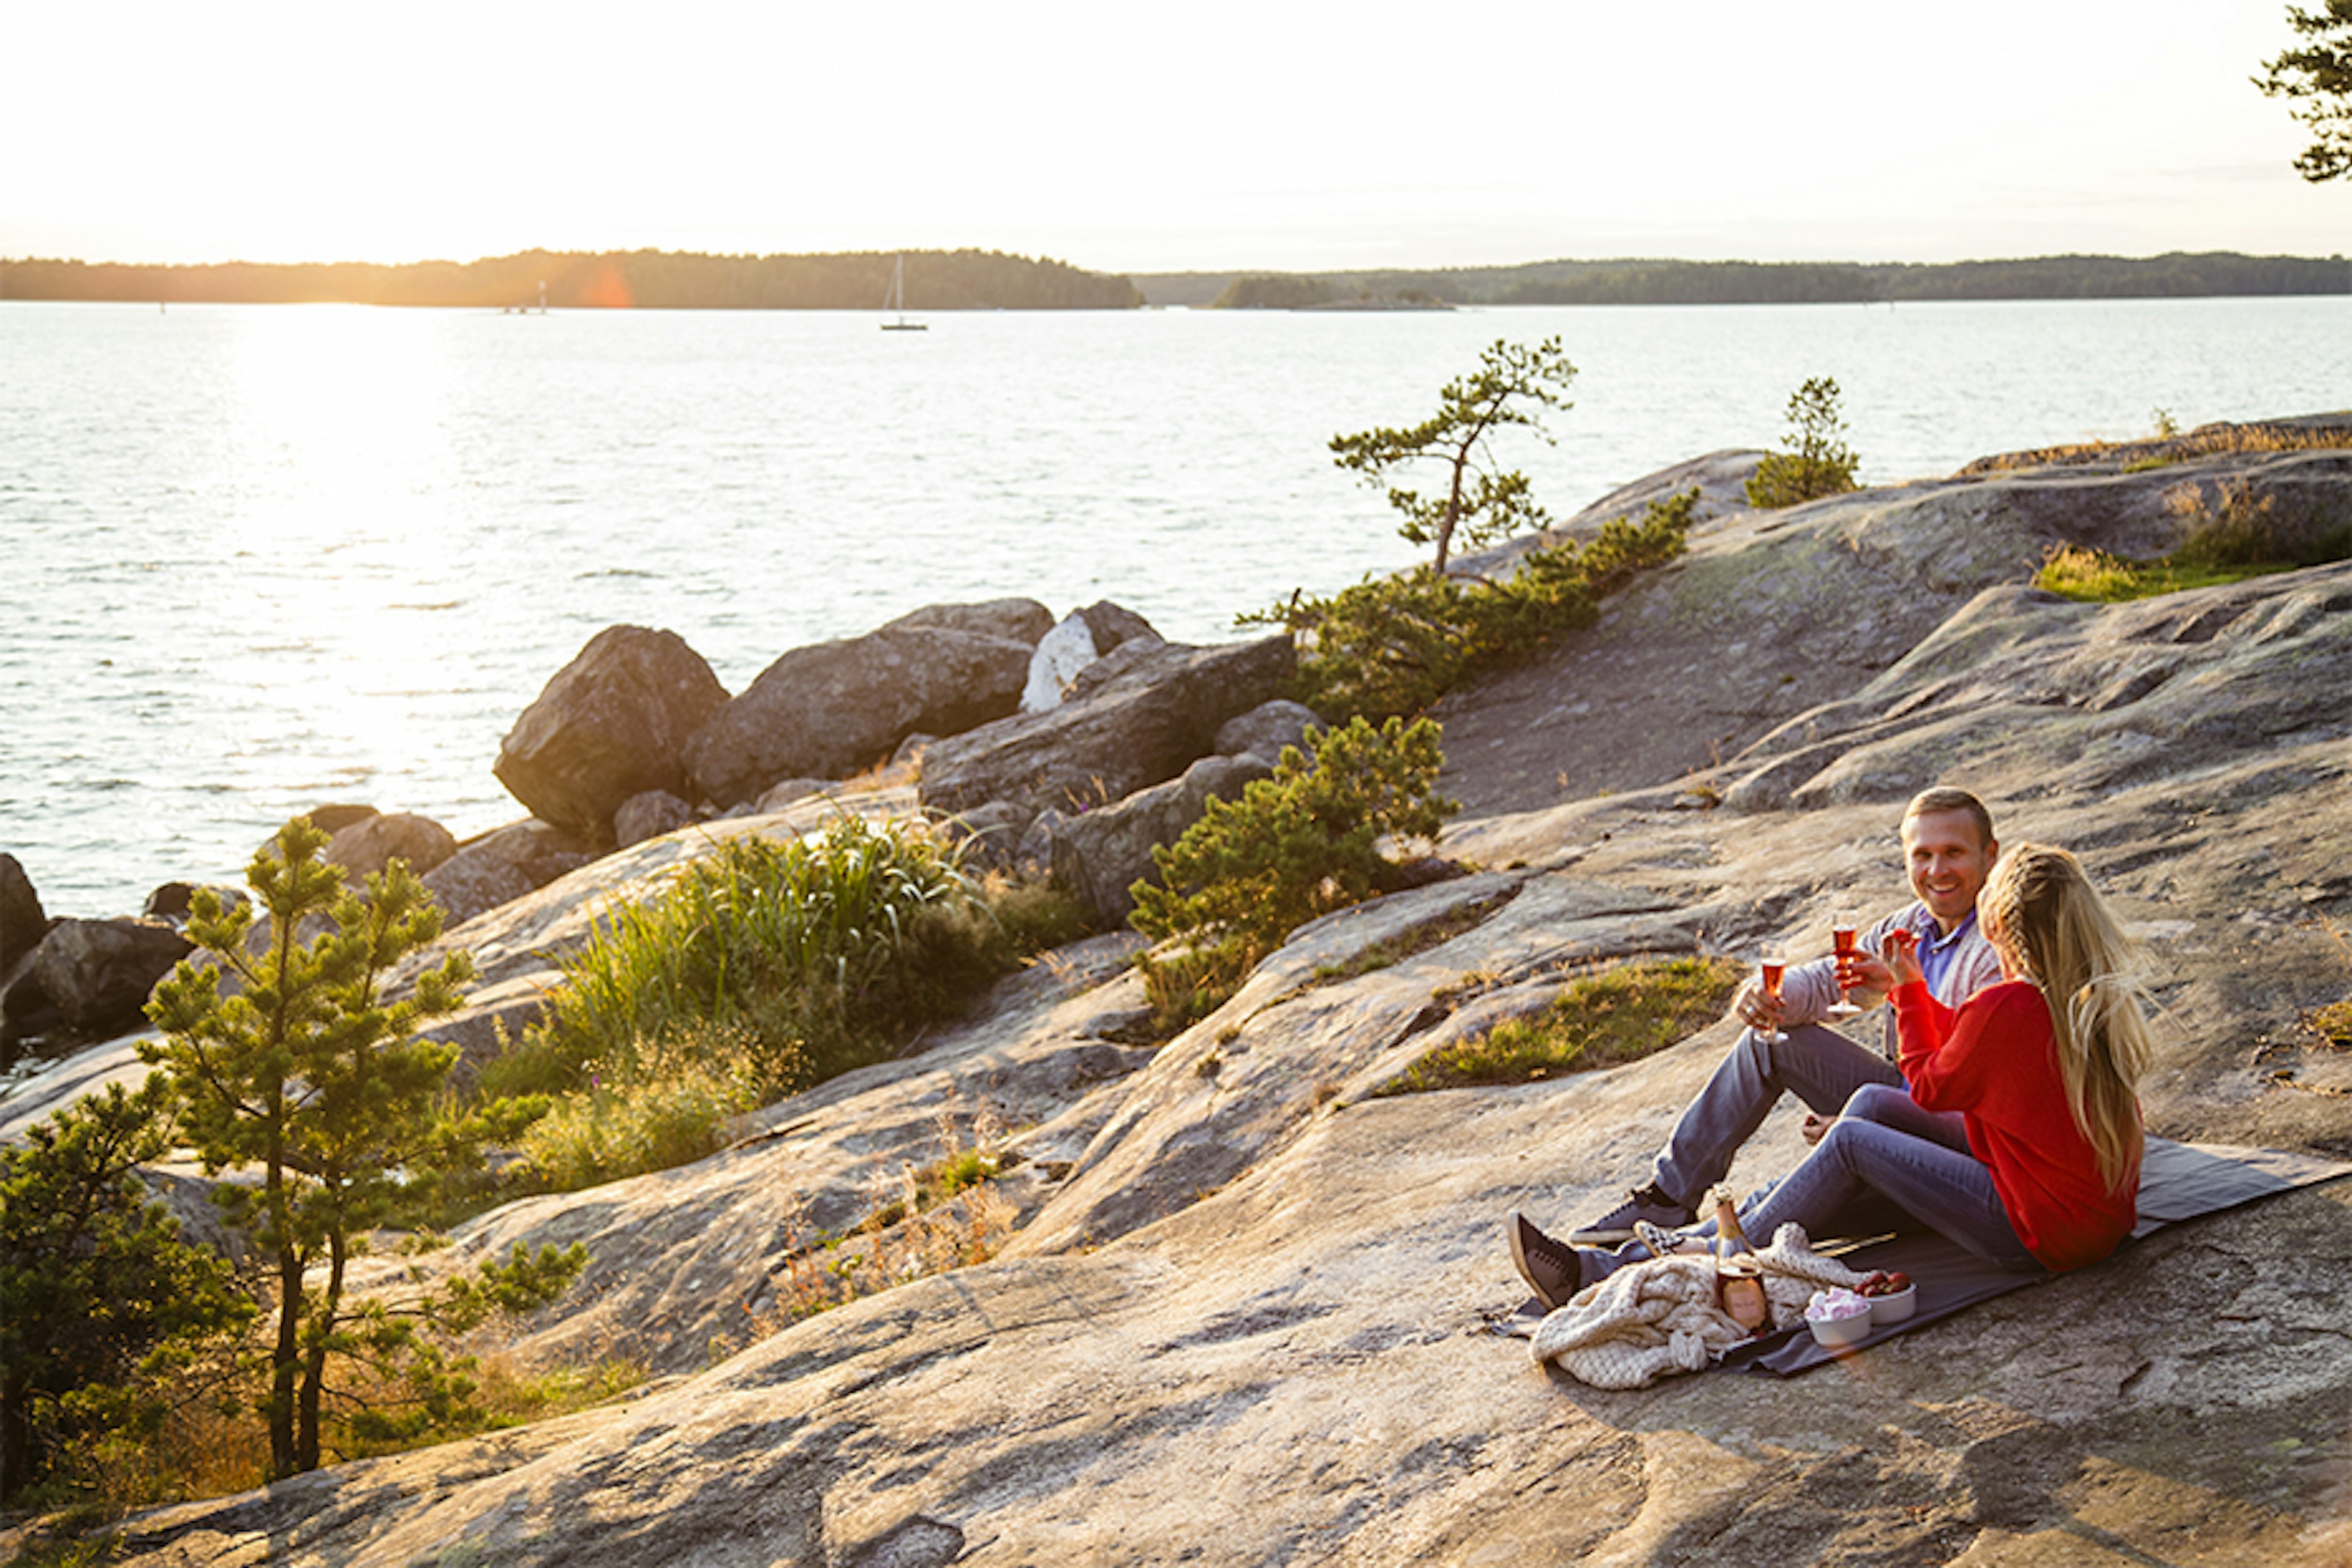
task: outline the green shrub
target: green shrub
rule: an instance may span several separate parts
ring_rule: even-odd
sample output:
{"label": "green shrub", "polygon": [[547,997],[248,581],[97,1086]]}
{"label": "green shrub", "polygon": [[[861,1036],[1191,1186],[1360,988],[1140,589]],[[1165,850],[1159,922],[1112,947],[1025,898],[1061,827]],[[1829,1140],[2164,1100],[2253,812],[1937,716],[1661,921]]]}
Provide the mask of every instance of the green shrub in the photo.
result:
{"label": "green shrub", "polygon": [[1215,1008],[1299,924],[1371,896],[1393,869],[1378,847],[1382,838],[1433,839],[1456,805],[1433,792],[1442,760],[1439,726],[1425,718],[1408,724],[1393,716],[1378,729],[1361,718],[1313,738],[1313,759],[1286,747],[1273,777],[1250,783],[1238,800],[1211,799],[1205,814],[1171,846],[1154,848],[1154,860],[1164,886],[1137,881],[1132,925],[1156,941],[1181,941],[1181,948],[1141,961],[1148,995],[1162,1026],[1172,1029]]}
{"label": "green shrub", "polygon": [[690,1161],[720,1147],[729,1117],[892,1054],[923,1026],[953,1015],[1026,954],[1083,935],[1086,919],[1068,898],[1037,883],[968,877],[952,851],[927,835],[887,830],[846,816],[820,834],[782,842],[749,835],[718,845],[653,900],[611,910],[564,967],[542,1020],[483,1068],[486,1091],[532,1090],[563,1097],[524,1146],[536,1181],[560,1190]]}
{"label": "green shrub", "polygon": [[1561,633],[1591,623],[1599,598],[1622,585],[1637,571],[1664,563],[1683,552],[1698,497],[1696,489],[1648,505],[1639,523],[1614,518],[1588,542],[1569,542],[1528,552],[1511,575],[1498,581],[1445,575],[1425,567],[1355,584],[1327,599],[1296,595],[1286,604],[1240,617],[1242,625],[1284,625],[1301,643],[1292,695],[1336,722],[1415,715],[1478,673],[1533,652]]}
{"label": "green shrub", "polygon": [[1857,458],[1838,438],[1845,427],[1837,408],[1841,391],[1832,378],[1809,378],[1789,400],[1788,415],[1792,429],[1786,440],[1789,451],[1767,455],[1744,489],[1750,505],[1759,509],[1781,508],[1856,489]]}
{"label": "green shrub", "polygon": [[1729,958],[1695,957],[1623,963],[1577,978],[1538,1014],[1500,1023],[1486,1034],[1432,1051],[1377,1092],[1386,1095],[1480,1084],[1507,1084],[1622,1064],[1664,1050],[1721,1016],[1748,971]]}

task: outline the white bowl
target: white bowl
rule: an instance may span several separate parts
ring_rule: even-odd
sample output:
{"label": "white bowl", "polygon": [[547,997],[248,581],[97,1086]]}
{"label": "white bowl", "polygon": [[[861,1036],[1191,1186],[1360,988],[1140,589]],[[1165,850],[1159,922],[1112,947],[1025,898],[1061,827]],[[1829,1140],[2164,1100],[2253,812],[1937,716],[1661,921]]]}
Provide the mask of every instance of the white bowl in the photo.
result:
{"label": "white bowl", "polygon": [[1916,1303],[1916,1284],[1898,1293],[1870,1298],[1871,1307],[1869,1321],[1874,1326],[1891,1324],[1907,1320],[1915,1313]]}
{"label": "white bowl", "polygon": [[1846,1348],[1867,1337],[1873,1327],[1873,1318],[1866,1313],[1846,1318],[1827,1321],[1810,1318],[1806,1321],[1817,1342],[1825,1348],[1835,1349]]}

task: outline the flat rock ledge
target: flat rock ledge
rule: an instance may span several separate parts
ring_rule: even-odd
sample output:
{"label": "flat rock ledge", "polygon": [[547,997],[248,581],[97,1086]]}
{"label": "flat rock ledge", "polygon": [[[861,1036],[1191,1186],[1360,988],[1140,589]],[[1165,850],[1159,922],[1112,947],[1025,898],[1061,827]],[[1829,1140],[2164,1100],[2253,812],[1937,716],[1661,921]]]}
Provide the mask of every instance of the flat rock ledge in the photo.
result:
{"label": "flat rock ledge", "polygon": [[[2022,586],[2046,540],[2160,528],[2140,475],[2021,476],[1864,493],[1766,518],[1728,509],[1702,526],[1691,558],[1613,607],[1642,654],[1613,678],[1602,639],[1573,640],[1458,700],[1447,745],[1472,810],[1442,846],[1474,874],[1374,900],[1302,928],[1223,1009],[1162,1046],[1135,1045],[1131,942],[1102,938],[1019,975],[924,1050],[761,1112],[731,1150],[684,1170],[509,1205],[464,1226],[438,1267],[522,1241],[589,1239],[593,1280],[507,1335],[522,1357],[625,1351],[667,1374],[631,1399],[531,1429],[332,1469],[247,1495],[145,1512],[125,1525],[122,1563],[285,1568],[604,1563],[850,1565],[1568,1562],[1610,1564],[2259,1564],[2336,1568],[2352,1560],[2352,1180],[2166,1229],[2097,1267],[2030,1287],[1790,1381],[1720,1372],[1605,1394],[1539,1368],[1503,1326],[1526,1300],[1501,1237],[1507,1210],[1567,1223],[1615,1201],[1730,1040],[1719,1022],[1642,1063],[1520,1085],[1382,1098],[1379,1089],[1429,1047],[1548,1005],[1575,975],[1618,958],[1822,943],[1832,905],[1904,897],[1891,838],[1903,799],[1928,779],[1964,784],[1992,804],[2004,837],[2074,847],[2147,946],[2163,1027],[2145,1111],[2165,1136],[2352,1156],[2352,1058],[2309,1027],[2311,1011],[2351,993],[2352,564],[2326,565],[2129,605],[2073,605]],[[781,1304],[796,1235],[848,1224],[896,1195],[898,1172],[997,1123],[1016,1225],[996,1257],[789,1323]],[[526,981],[593,907],[584,882],[538,893],[471,930],[493,985]],[[1743,1153],[1732,1180],[1752,1186],[1801,1157],[1797,1109],[1782,1106]],[[651,841],[574,877],[656,879],[690,851],[691,833]],[[1777,655],[1725,653],[1725,626],[1818,658],[1783,682]],[[2228,458],[2179,466],[2168,481],[2243,471]],[[1670,757],[1716,725],[1731,736],[1715,753]],[[1744,659],[1759,679],[1737,691],[1716,677]],[[1621,729],[1635,689],[1651,744]]]}

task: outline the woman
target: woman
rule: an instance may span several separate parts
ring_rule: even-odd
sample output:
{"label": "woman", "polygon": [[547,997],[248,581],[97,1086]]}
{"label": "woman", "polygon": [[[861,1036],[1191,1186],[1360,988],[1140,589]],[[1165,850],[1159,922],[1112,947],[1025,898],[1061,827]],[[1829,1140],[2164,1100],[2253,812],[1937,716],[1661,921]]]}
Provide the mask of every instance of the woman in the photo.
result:
{"label": "woman", "polygon": [[[2125,972],[2131,944],[2071,853],[2031,843],[2010,849],[1996,864],[1977,902],[1983,932],[2001,961],[2005,978],[1951,1010],[1931,996],[1905,932],[1891,936],[1883,956],[1892,972],[1905,1089],[1868,1085],[1855,1093],[1802,1163],[1742,1215],[1743,1228],[1761,1245],[1791,1220],[1817,1238],[1849,1203],[1875,1193],[1997,1268],[2022,1270],[2074,1268],[2103,1258],[2134,1228],[2142,1132],[2135,1089],[2151,1058],[2148,1030]],[[1546,1304],[1554,1307],[1618,1268],[1651,1255],[1639,1241],[1608,1252],[1567,1247],[1514,1215],[1513,1254]]]}

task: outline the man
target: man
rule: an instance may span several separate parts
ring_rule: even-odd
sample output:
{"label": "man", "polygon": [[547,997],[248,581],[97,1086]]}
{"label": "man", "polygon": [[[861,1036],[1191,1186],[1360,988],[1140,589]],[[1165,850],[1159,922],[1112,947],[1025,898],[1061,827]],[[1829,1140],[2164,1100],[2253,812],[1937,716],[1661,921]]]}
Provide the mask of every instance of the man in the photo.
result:
{"label": "man", "polygon": [[[1560,1306],[1586,1282],[1574,1247],[1610,1247],[1634,1239],[1637,1223],[1672,1230],[1693,1224],[1699,1205],[1783,1093],[1794,1093],[1811,1109],[1804,1134],[1816,1142],[1853,1092],[1867,1084],[1901,1086],[1895,1018],[1888,1009],[1881,1049],[1874,1052],[1818,1022],[1840,997],[1836,959],[1826,958],[1789,968],[1777,1002],[1752,977],[1733,998],[1732,1013],[1749,1026],[1682,1115],[1657,1156],[1649,1181],[1614,1210],[1559,1243],[1515,1211],[1507,1222],[1514,1260],[1548,1310]],[[1892,975],[1877,955],[1889,931],[1901,928],[1918,937],[1918,959],[1937,999],[1952,1007],[2002,977],[2000,961],[1978,929],[1975,904],[1999,852],[1988,811],[1975,796],[1959,789],[1933,788],[1911,800],[1899,829],[1916,903],[1884,918],[1864,933],[1847,964],[1848,987],[1868,1003],[1892,988]]]}

